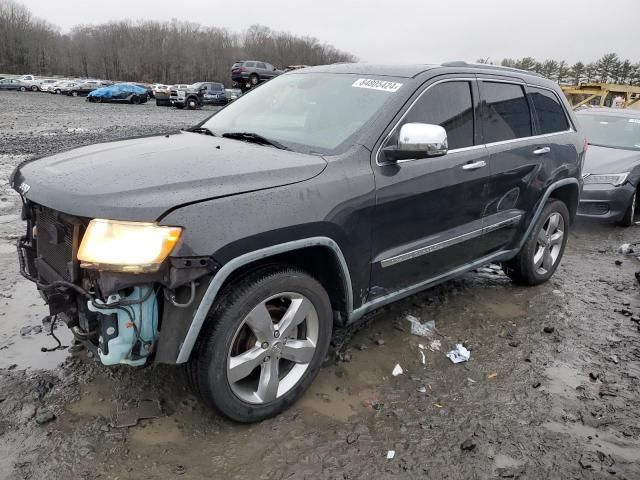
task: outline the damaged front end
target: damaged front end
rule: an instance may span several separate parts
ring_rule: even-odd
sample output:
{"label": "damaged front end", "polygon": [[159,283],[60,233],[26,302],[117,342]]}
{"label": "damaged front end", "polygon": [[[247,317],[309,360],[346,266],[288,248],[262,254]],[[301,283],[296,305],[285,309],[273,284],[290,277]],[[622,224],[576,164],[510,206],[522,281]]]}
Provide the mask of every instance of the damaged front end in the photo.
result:
{"label": "damaged front end", "polygon": [[[132,222],[115,222],[70,216],[24,199],[22,218],[27,222],[27,232],[17,243],[21,274],[35,283],[48,305],[52,317],[63,320],[72,331],[75,338],[107,365],[125,364],[139,367],[150,362],[174,363],[182,340],[199,301],[211,277],[220,266],[209,257],[169,257],[170,252],[179,240],[179,228]],[[168,243],[159,236],[160,230],[165,237],[173,235]]]}

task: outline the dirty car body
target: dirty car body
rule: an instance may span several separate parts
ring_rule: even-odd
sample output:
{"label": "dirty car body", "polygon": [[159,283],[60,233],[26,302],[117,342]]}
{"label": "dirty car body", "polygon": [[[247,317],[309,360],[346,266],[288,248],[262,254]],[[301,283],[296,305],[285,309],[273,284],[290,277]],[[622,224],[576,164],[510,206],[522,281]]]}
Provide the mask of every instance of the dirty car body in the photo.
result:
{"label": "dirty car body", "polygon": [[636,193],[640,180],[640,111],[608,108],[603,107],[586,109],[575,113],[582,124],[590,144],[586,157],[583,175],[585,184],[582,192],[578,213],[582,217],[607,222],[614,222],[627,227],[635,223],[639,198]]}
{"label": "dirty car body", "polygon": [[[311,383],[327,352],[332,326],[353,323],[370,311],[489,262],[501,262],[514,280],[532,285],[548,280],[558,266],[578,201],[585,141],[557,85],[540,77],[515,70],[455,63],[430,66],[339,65],[311,68],[284,74],[243,96],[192,129],[172,135],[140,138],[89,146],[19,165],[10,179],[24,201],[23,217],[28,227],[19,247],[22,272],[36,283],[51,308],[105,364],[188,363],[192,380],[204,398],[228,417],[247,423],[277,414],[293,403]],[[551,126],[542,112],[543,105],[551,112]]]}

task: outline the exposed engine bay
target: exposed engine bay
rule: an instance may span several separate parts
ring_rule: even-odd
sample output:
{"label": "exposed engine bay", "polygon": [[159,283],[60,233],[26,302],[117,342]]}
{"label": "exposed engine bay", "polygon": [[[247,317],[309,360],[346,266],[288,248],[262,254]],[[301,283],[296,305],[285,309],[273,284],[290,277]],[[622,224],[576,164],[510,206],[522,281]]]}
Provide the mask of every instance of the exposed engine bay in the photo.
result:
{"label": "exposed engine bay", "polygon": [[[138,367],[147,364],[157,353],[163,323],[177,322],[178,317],[190,316],[199,289],[206,284],[207,279],[218,267],[210,258],[196,257],[167,259],[157,271],[127,272],[102,271],[98,269],[87,269],[78,261],[77,252],[90,220],[70,216],[26,201],[23,208],[23,219],[27,221],[27,234],[20,239],[18,247],[21,274],[36,284],[40,293],[47,303],[54,322],[62,319],[72,331],[77,342],[83,345],[107,366],[122,364]],[[165,351],[161,356],[164,363],[173,363],[186,321],[181,321],[181,328],[170,327],[171,333],[164,338]]]}

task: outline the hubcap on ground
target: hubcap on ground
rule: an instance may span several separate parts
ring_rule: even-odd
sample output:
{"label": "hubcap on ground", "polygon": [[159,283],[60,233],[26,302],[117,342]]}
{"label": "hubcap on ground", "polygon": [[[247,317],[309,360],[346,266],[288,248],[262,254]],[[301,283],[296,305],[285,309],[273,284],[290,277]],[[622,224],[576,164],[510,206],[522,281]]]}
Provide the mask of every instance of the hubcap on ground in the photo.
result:
{"label": "hubcap on ground", "polygon": [[562,248],[564,233],[564,220],[561,214],[553,212],[546,220],[538,234],[536,246],[533,261],[536,272],[540,275],[546,275],[553,267],[556,263],[560,254]]}
{"label": "hubcap on ground", "polygon": [[302,378],[314,356],[319,334],[319,322],[317,312],[310,300],[302,294],[291,292],[284,292],[268,298],[253,308],[243,320],[235,334],[227,360],[227,379],[234,394],[243,401],[253,404],[261,404],[273,401],[290,391]]}

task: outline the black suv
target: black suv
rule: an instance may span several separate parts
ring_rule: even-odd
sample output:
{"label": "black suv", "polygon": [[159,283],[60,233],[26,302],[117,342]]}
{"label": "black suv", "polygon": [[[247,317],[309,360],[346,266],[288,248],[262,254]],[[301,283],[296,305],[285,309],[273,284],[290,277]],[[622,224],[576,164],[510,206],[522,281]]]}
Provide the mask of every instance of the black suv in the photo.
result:
{"label": "black suv", "polygon": [[333,326],[350,324],[372,310],[490,262],[501,262],[506,273],[519,284],[534,285],[547,281],[559,265],[578,203],[585,142],[557,84],[526,72],[496,67],[452,63],[429,66],[332,65],[289,72],[242,97],[188,131],[86,147],[17,166],[10,181],[23,198],[27,230],[19,245],[21,270],[48,299],[52,317],[66,321],[77,338],[105,364],[188,363],[189,378],[202,397],[226,416],[241,422],[258,421],[287,409],[310,385],[327,353]]}

